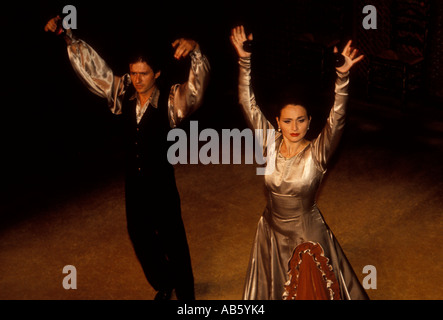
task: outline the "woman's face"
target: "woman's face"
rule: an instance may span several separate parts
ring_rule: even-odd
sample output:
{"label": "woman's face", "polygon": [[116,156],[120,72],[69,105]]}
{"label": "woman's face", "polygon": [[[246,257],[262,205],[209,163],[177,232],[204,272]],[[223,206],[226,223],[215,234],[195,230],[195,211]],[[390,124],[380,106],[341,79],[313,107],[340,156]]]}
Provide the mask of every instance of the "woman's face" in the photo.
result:
{"label": "woman's face", "polygon": [[308,130],[311,119],[312,118],[308,117],[306,109],[300,105],[294,105],[290,104],[281,109],[280,116],[281,118],[277,117],[277,122],[282,133],[285,138],[291,142],[298,142],[302,140],[305,136]]}

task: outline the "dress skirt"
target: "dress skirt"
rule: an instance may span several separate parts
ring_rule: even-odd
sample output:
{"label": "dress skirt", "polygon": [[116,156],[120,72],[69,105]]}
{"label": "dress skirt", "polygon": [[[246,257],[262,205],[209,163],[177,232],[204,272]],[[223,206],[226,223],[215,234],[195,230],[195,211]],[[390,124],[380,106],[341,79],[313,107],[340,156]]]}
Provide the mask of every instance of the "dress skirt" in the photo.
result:
{"label": "dress skirt", "polygon": [[294,197],[283,195],[277,195],[270,192],[268,204],[258,223],[247,274],[243,298],[247,300],[318,299],[368,299],[367,295],[361,285],[336,238],[325,222],[316,204],[308,211],[293,211],[293,203],[298,200]]}

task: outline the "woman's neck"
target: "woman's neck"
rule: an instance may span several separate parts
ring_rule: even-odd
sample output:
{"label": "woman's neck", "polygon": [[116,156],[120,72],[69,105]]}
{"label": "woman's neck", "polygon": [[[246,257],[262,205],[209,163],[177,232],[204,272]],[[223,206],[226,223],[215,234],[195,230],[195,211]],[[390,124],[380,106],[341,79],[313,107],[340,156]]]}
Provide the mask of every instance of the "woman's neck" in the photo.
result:
{"label": "woman's neck", "polygon": [[308,144],[307,140],[303,139],[297,142],[292,142],[287,139],[287,138],[283,137],[283,142],[280,149],[280,153],[286,158],[290,158],[296,155],[301,151],[302,151],[304,147]]}

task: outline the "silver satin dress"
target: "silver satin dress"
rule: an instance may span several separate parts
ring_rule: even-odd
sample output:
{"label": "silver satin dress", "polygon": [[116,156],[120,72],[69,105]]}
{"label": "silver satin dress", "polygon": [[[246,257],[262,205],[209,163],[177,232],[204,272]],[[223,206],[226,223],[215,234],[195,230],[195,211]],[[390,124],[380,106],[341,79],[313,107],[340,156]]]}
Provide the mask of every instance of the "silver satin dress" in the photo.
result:
{"label": "silver satin dress", "polygon": [[[335,237],[325,222],[316,204],[316,194],[326,170],[329,159],[339,141],[343,130],[349,80],[348,74],[338,74],[335,87],[335,102],[331,110],[325,126],[319,135],[300,152],[291,158],[285,158],[279,152],[283,137],[279,131],[275,135],[275,169],[271,174],[265,175],[265,183],[267,190],[267,205],[258,223],[246,278],[243,299],[250,300],[278,300],[285,299],[285,286],[289,280],[289,262],[297,245],[308,242],[320,244],[339,285],[341,299],[367,299],[367,296]],[[273,129],[272,125],[264,116],[257,105],[251,85],[251,59],[240,58],[239,63],[239,100],[250,126],[256,129]],[[267,145],[265,135],[263,146]]]}

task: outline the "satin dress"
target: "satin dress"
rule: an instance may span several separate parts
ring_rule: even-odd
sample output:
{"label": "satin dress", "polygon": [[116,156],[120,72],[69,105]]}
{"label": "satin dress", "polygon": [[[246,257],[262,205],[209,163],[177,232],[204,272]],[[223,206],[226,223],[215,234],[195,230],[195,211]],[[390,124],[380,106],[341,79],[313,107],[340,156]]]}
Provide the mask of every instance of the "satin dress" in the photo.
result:
{"label": "satin dress", "polygon": [[[273,137],[264,135],[263,140],[264,153],[269,139],[274,138],[275,158],[275,166],[272,173],[265,175],[265,184],[267,191],[267,205],[258,223],[246,277],[243,299],[249,300],[314,299],[364,299],[368,298],[338,242],[327,225],[316,203],[316,194],[327,169],[328,162],[340,139],[344,127],[346,102],[348,95],[349,74],[337,74],[335,89],[335,101],[324,128],[318,136],[296,155],[290,158],[283,157],[279,151],[284,138],[279,131]],[[265,118],[257,104],[251,85],[251,58],[240,58],[239,63],[239,101],[250,126],[255,129],[262,129],[264,133],[273,128],[272,124]]]}

